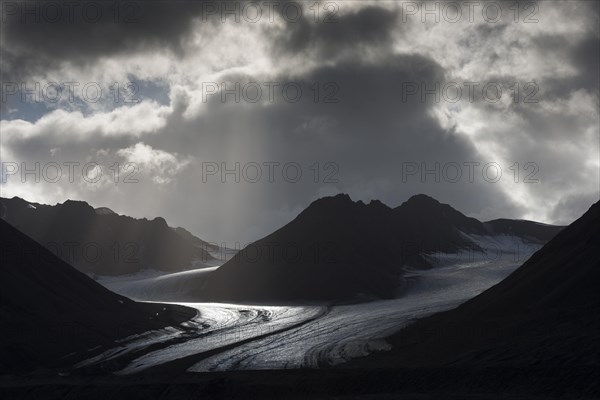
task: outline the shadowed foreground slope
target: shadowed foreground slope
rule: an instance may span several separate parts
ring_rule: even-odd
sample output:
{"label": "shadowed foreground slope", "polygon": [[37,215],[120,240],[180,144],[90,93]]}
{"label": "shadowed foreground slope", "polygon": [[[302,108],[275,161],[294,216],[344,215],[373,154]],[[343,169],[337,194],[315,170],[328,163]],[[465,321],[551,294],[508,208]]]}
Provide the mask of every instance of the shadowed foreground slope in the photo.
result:
{"label": "shadowed foreground slope", "polygon": [[137,303],[111,292],[55,256],[51,252],[4,221],[0,219],[0,374],[16,374],[43,368],[69,366],[82,357],[89,357],[104,348],[114,345],[114,341],[133,334],[147,331],[182,322],[194,316],[196,311],[184,307],[158,304]]}
{"label": "shadowed foreground slope", "polygon": [[[600,297],[597,292],[600,284],[600,201],[591,207],[583,216],[562,231],[505,280],[455,309],[423,319],[390,338],[395,350],[351,362],[348,367],[429,367],[452,366],[485,367],[597,368],[600,364]],[[597,375],[589,380],[598,390]]]}

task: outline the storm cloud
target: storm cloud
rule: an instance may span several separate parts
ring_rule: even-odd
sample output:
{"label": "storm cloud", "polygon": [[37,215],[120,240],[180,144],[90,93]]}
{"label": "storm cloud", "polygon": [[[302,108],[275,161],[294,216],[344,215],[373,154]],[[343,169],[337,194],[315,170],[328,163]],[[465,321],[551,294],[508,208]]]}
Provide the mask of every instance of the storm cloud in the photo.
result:
{"label": "storm cloud", "polygon": [[[392,2],[282,2],[270,11],[263,3],[260,18],[246,2],[148,2],[101,3],[103,18],[94,23],[81,16],[58,22],[22,18],[23,2],[3,11],[1,50],[3,93],[0,149],[3,165],[2,196],[18,196],[44,204],[78,198],[134,217],[164,216],[171,225],[183,226],[206,240],[245,243],[265,235],[292,219],[315,198],[346,191],[355,200],[379,199],[394,207],[415,193],[426,193],[472,216],[484,219],[503,217],[535,219],[546,223],[569,223],[599,198],[599,158],[598,7],[588,2],[537,2],[536,23],[523,23],[532,10],[525,10],[516,18],[503,3],[495,3],[507,13],[493,23],[480,16],[448,23],[443,14],[424,20],[412,5],[434,9],[434,3]],[[21,96],[21,83],[31,90],[37,81],[42,88],[50,82],[78,82],[78,90],[89,84],[102,88],[103,96],[93,103],[76,89],[73,101],[50,102]],[[135,84],[134,101],[123,101],[130,92],[118,92],[120,101],[115,101],[115,81],[121,91],[130,80]],[[121,11],[135,11],[129,24],[114,16],[115,3]],[[73,181],[66,178],[66,163],[77,163]],[[40,180],[33,174],[21,176],[23,166],[33,170],[39,162]],[[50,183],[54,174],[54,162],[62,167],[62,178]],[[93,168],[84,176],[84,165],[99,166],[101,177]]]}

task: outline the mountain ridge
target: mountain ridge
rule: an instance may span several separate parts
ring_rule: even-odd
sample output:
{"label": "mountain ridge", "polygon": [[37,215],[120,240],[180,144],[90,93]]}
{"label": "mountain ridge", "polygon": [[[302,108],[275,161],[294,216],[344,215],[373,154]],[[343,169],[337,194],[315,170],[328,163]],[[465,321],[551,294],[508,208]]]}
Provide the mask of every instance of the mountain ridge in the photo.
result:
{"label": "mountain ridge", "polygon": [[[425,195],[416,195],[394,209],[376,200],[370,202],[354,201],[345,193],[316,200],[287,224],[244,248],[233,258],[223,265],[198,287],[202,299],[222,301],[317,300],[334,300],[356,298],[392,298],[403,288],[403,267],[430,268],[434,266],[427,254],[440,253],[455,253],[462,250],[477,251],[484,250],[467,235],[490,235],[490,227],[475,219],[468,217],[451,207]],[[548,226],[541,228],[548,237],[560,231],[561,227]],[[300,254],[297,259],[289,260],[291,251]],[[315,258],[315,249],[322,249]]]}
{"label": "mountain ridge", "polygon": [[391,351],[352,361],[343,368],[430,367],[466,366],[479,368],[505,366],[524,368],[540,366],[551,368],[598,366],[600,350],[600,297],[596,294],[600,282],[600,225],[600,201],[592,205],[585,214],[560,232],[504,280],[454,309],[421,319],[387,339],[394,346]]}
{"label": "mountain ridge", "polygon": [[208,253],[212,246],[188,232],[169,227],[164,218],[140,219],[114,213],[109,209],[100,208],[100,212],[84,201],[70,200],[54,205],[31,203],[16,196],[10,199],[0,198],[2,204],[4,219],[12,225],[48,248],[83,272],[100,275],[116,275],[136,272],[149,268],[167,271],[180,271],[193,268],[197,262],[204,263],[215,259]]}

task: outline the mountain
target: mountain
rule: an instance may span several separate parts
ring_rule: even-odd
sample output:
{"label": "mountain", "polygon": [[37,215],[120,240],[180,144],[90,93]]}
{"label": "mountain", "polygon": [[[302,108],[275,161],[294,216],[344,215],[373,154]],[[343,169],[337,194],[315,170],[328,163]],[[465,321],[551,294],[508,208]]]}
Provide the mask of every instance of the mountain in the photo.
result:
{"label": "mountain", "polygon": [[444,252],[451,252],[466,248],[472,248],[479,249],[478,244],[464,235],[490,236],[507,235],[523,238],[530,242],[542,244],[554,237],[563,227],[538,223],[533,221],[501,219],[485,222],[464,215],[447,204],[443,204],[428,196],[421,194],[413,197],[393,210],[396,215],[396,224],[402,226],[403,240],[423,243],[424,250],[434,249]]}
{"label": "mountain", "polygon": [[216,244],[209,243],[193,235],[192,233],[181,227],[175,227],[177,228],[172,228],[175,232],[187,241],[191,243],[195,246],[204,250],[216,252],[220,250],[219,246],[215,245]]}
{"label": "mountain", "polygon": [[489,229],[490,233],[510,235],[515,235],[526,238],[530,241],[543,244],[552,239],[563,227],[560,227],[544,224],[532,221],[522,220],[498,219],[486,222],[483,224]]}
{"label": "mountain", "polygon": [[[346,193],[317,200],[284,227],[248,246],[209,276],[197,289],[203,299],[231,301],[316,300],[347,300],[361,298],[392,298],[403,288],[403,267],[431,268],[434,264],[430,256],[436,253],[455,253],[461,251],[483,251],[476,238],[484,235],[496,237],[505,235],[508,230],[503,224],[487,224],[466,216],[451,207],[425,195],[414,196],[398,207],[393,209],[376,200],[366,204],[361,201],[353,202]],[[559,231],[560,227],[539,225],[542,233],[534,232],[539,237],[551,236]]]}
{"label": "mountain", "polygon": [[109,208],[105,207],[98,207],[100,208],[95,208],[95,210],[96,214],[101,215],[117,214],[114,211]]}
{"label": "mountain", "polygon": [[394,347],[393,351],[372,356],[349,365],[366,367],[432,367],[445,366],[496,367],[500,366],[556,368],[597,367],[600,362],[600,297],[598,293],[600,280],[600,202],[597,202],[581,217],[559,233],[506,279],[455,309],[420,320],[389,339]]}
{"label": "mountain", "polygon": [[63,203],[52,206],[28,202],[18,197],[0,200],[3,205],[4,219],[19,230],[45,246],[61,258],[74,266],[81,271],[101,275],[114,275],[131,273],[150,268],[165,271],[181,271],[214,260],[209,251],[211,246],[186,231],[170,228],[164,219],[159,217],[152,220],[133,218],[117,214],[107,208],[95,209],[85,202],[68,200]]}
{"label": "mountain", "polygon": [[556,308],[573,307],[600,306],[600,297],[596,291],[600,283],[600,205],[598,201],[581,217],[557,235],[505,280],[465,305],[464,310],[469,313],[502,315],[520,312],[529,312],[536,313]]}
{"label": "mountain", "polygon": [[113,293],[64,262],[45,248],[0,218],[0,325],[0,374],[15,374],[42,368],[55,368],[73,365],[75,361],[95,355],[115,345],[115,340],[131,335],[161,328],[169,325],[178,324],[194,316],[196,311],[183,307],[172,305],[137,303]]}
{"label": "mountain", "polygon": [[248,300],[349,298],[362,292],[375,293],[383,297],[391,295],[400,283],[401,275],[398,267],[402,262],[401,252],[393,246],[385,232],[390,228],[392,210],[379,202],[372,202],[367,205],[361,202],[355,203],[346,194],[317,200],[290,223],[268,236],[244,248],[210,276],[201,295],[214,299]]}

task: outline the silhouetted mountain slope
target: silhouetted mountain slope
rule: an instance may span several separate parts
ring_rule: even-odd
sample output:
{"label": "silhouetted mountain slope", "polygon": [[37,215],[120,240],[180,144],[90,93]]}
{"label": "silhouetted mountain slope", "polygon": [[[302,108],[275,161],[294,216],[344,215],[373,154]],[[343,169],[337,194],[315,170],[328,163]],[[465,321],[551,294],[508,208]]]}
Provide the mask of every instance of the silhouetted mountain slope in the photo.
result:
{"label": "silhouetted mountain slope", "polygon": [[497,219],[483,223],[491,233],[500,234],[514,235],[526,238],[529,240],[534,242],[545,243],[554,237],[558,233],[565,227],[543,224],[533,221],[521,220]]}
{"label": "silhouetted mountain slope", "polygon": [[100,215],[115,214],[116,214],[114,211],[109,208],[105,207],[98,207],[100,208],[95,208],[95,212]]}
{"label": "silhouetted mountain slope", "polygon": [[600,297],[597,292],[600,284],[600,203],[598,201],[581,217],[558,234],[505,280],[453,310],[435,315],[418,321],[390,339],[395,350],[352,362],[349,366],[366,366],[371,367],[400,366],[404,367],[456,365],[499,366],[537,366],[547,368],[588,365],[596,366],[600,365]]}
{"label": "silhouetted mountain slope", "polygon": [[63,203],[53,206],[27,202],[15,196],[11,199],[0,199],[6,209],[4,219],[21,231],[45,246],[60,257],[82,271],[100,274],[121,274],[130,273],[149,268],[168,271],[178,271],[191,268],[195,261],[205,262],[213,259],[207,251],[209,246],[189,233],[183,234],[169,227],[164,219],[159,217],[152,220],[133,218],[117,214],[106,208],[95,209],[85,202],[68,200]]}
{"label": "silhouetted mountain slope", "polygon": [[175,232],[195,246],[202,249],[209,251],[218,251],[219,247],[215,244],[209,243],[200,239],[185,229],[181,227],[175,227],[177,228],[172,228]]}
{"label": "silhouetted mountain slope", "polygon": [[512,274],[499,284],[491,288],[462,307],[465,312],[474,314],[481,313],[498,315],[544,311],[552,308],[573,307],[600,306],[600,297],[597,290],[600,284],[600,202],[595,204],[580,218],[559,233]]}
{"label": "silhouetted mountain slope", "polygon": [[398,243],[417,243],[419,253],[436,251],[443,252],[454,252],[460,249],[480,249],[477,245],[465,237],[462,233],[471,233],[485,235],[487,231],[481,222],[474,218],[467,217],[447,204],[443,204],[428,196],[421,194],[412,197],[401,205],[394,209],[395,226],[399,234]]}
{"label": "silhouetted mountain slope", "polygon": [[316,200],[291,222],[275,232],[245,248],[213,273],[204,284],[197,286],[202,298],[217,300],[339,300],[366,297],[388,298],[394,296],[402,285],[402,267],[406,265],[421,268],[431,267],[427,254],[440,252],[451,253],[463,249],[478,250],[479,246],[464,234],[490,235],[490,229],[478,220],[465,216],[448,205],[424,195],[415,196],[393,210],[377,200],[366,204],[352,201],[346,194]]}
{"label": "silhouetted mountain slope", "polygon": [[178,306],[137,303],[111,292],[55,256],[51,252],[4,221],[0,219],[0,255],[2,263],[0,269],[0,373],[18,373],[42,367],[56,367],[70,365],[76,360],[96,354],[87,350],[94,348],[98,350],[113,345],[116,339],[181,322],[196,314],[193,310]]}
{"label": "silhouetted mountain slope", "polygon": [[316,201],[289,224],[244,249],[212,274],[202,294],[208,298],[244,300],[349,298],[360,293],[375,294],[382,297],[391,296],[400,281],[399,267],[402,263],[401,253],[392,246],[385,230],[391,229],[391,209],[378,202],[373,202],[368,205],[353,202],[346,194]]}

